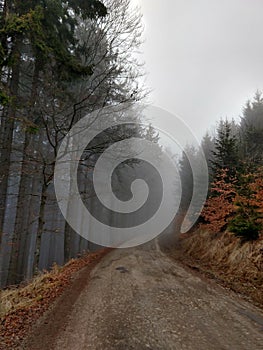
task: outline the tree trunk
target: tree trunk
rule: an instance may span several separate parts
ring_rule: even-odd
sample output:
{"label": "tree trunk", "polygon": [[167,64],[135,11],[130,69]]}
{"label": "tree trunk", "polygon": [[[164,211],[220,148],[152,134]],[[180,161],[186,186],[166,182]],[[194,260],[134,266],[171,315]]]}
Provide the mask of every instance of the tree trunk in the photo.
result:
{"label": "tree trunk", "polygon": [[18,96],[19,81],[20,71],[20,54],[18,49],[18,45],[16,45],[13,50],[13,56],[17,58],[17,64],[15,64],[12,70],[12,74],[10,86],[10,90],[13,100],[7,108],[3,112],[1,119],[1,127],[0,134],[1,144],[0,167],[0,232],[2,232],[3,228],[5,212],[8,181],[10,169],[13,138],[13,134],[15,122],[16,114],[16,100]]}
{"label": "tree trunk", "polygon": [[[8,278],[8,284],[16,284],[21,282],[24,279],[22,262],[26,245],[28,225],[28,217],[30,209],[30,202],[33,179],[36,174],[34,174],[35,168],[35,164],[33,163],[35,147],[36,145],[33,135],[26,131],[25,134],[25,138],[23,150],[23,157],[19,190],[15,226],[12,241],[12,248],[10,260],[10,274]],[[28,114],[29,115],[28,119],[33,122],[33,118],[36,99],[39,75],[39,64],[36,62],[32,80],[31,93],[31,107]],[[29,205],[25,205],[26,202]]]}
{"label": "tree trunk", "polygon": [[38,272],[39,268],[40,251],[41,247],[41,243],[42,235],[44,231],[44,227],[45,223],[44,219],[46,202],[47,198],[47,192],[48,186],[49,185],[44,182],[42,186],[41,197],[40,207],[38,223],[38,229],[36,239],[34,256],[33,273],[35,274]]}

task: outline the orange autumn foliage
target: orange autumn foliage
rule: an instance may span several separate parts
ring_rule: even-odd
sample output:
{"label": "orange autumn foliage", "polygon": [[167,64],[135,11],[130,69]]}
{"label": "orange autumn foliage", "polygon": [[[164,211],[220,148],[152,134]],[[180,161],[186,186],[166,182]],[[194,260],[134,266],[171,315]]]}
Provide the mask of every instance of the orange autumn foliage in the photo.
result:
{"label": "orange autumn foliage", "polygon": [[223,231],[226,227],[228,220],[228,218],[232,216],[235,210],[234,205],[236,195],[236,191],[234,185],[235,180],[232,182],[226,182],[227,174],[227,170],[223,170],[217,180],[212,184],[211,193],[210,197],[206,201],[204,208],[201,214],[201,216],[205,223],[200,226],[205,226],[206,230],[214,233]]}
{"label": "orange autumn foliage", "polygon": [[229,179],[227,170],[222,170],[217,179],[212,185],[210,197],[207,200],[201,215],[204,223],[200,226],[213,233],[223,232],[227,228],[229,221],[239,214],[248,221],[255,222],[263,227],[263,168],[260,168],[254,173],[240,175],[239,180],[236,178]]}

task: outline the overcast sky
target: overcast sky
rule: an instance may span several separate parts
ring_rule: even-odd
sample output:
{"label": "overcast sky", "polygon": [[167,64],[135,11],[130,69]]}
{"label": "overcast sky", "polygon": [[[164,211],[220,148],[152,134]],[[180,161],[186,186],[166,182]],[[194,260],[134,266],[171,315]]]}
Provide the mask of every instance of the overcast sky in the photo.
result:
{"label": "overcast sky", "polygon": [[142,49],[148,75],[147,84],[153,91],[151,97],[153,103],[178,115],[190,125],[199,138],[204,134],[207,129],[211,129],[221,117],[238,118],[247,99],[252,97],[257,89],[263,90],[263,0],[131,0],[141,6],[145,27],[145,43]]}

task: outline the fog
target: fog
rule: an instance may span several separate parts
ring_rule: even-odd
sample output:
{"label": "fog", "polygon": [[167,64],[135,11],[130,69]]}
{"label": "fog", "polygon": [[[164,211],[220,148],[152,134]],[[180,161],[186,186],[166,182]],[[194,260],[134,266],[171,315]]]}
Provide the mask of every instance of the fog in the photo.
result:
{"label": "fog", "polygon": [[252,97],[257,89],[263,90],[263,71],[262,67],[263,55],[263,23],[262,19],[263,7],[263,2],[259,0],[248,1],[244,0],[184,0],[133,0],[135,4],[140,5],[145,27],[144,37],[145,42],[142,48],[142,55],[147,73],[146,83],[152,91],[150,97],[151,102],[181,117],[192,129],[199,138],[204,134],[207,129],[212,130],[218,120],[222,117],[234,118],[238,120],[247,99]]}

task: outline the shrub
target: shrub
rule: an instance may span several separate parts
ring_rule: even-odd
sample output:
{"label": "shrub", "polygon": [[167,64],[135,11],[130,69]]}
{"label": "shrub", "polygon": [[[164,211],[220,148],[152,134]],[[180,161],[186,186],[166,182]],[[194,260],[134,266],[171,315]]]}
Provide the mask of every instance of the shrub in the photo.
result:
{"label": "shrub", "polygon": [[259,238],[259,234],[261,229],[262,229],[261,224],[257,222],[257,218],[256,216],[254,217],[249,219],[240,214],[238,214],[230,221],[228,227],[229,231],[233,233],[238,237],[239,237],[244,241],[246,241],[255,240]]}

